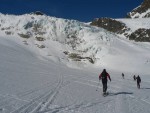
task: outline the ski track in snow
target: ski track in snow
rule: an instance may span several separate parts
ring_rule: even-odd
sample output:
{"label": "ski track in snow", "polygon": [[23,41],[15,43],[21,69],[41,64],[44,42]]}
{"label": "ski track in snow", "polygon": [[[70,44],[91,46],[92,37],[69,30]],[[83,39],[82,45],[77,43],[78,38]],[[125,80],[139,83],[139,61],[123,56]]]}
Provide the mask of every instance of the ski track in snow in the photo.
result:
{"label": "ski track in snow", "polygon": [[61,88],[63,81],[64,80],[60,77],[58,82],[54,88],[46,93],[45,93],[42,95],[35,98],[30,102],[24,105],[16,110],[10,113],[29,113],[27,112],[33,113],[37,113],[37,112],[47,108],[54,100],[59,92],[60,87]]}
{"label": "ski track in snow", "polygon": [[[0,33],[5,35],[5,31],[14,33],[14,35],[0,37],[0,65],[0,113],[150,113],[150,81],[148,68],[150,63],[150,56],[149,52],[150,48],[149,44],[139,43],[120,38],[115,35],[100,28],[94,27],[72,20],[66,20],[48,17],[45,21],[45,16],[41,16],[26,15],[19,17],[1,15],[2,19],[1,24],[1,28],[6,29]],[[91,57],[91,55],[99,61],[96,65],[89,65],[88,61],[77,63],[76,65],[79,69],[73,69],[66,66],[67,65],[74,67],[74,62],[62,53],[65,51],[70,53],[77,53],[69,46],[74,46],[72,38],[77,38],[76,47],[77,45],[77,51],[81,51],[82,55]],[[99,83],[97,74],[98,74],[99,69],[105,68],[115,72],[110,73],[112,81],[108,83],[108,89],[109,95],[103,98],[101,80]],[[31,31],[32,37],[36,37],[33,26],[40,24],[46,34],[39,37],[44,37],[45,41],[38,42],[35,38],[23,39],[18,37],[18,33],[25,34]],[[124,71],[131,75],[135,72],[141,75],[145,74],[142,78],[141,89],[137,89],[136,83],[129,75],[122,79],[121,76],[115,73],[120,73]],[[42,49],[36,46],[37,44],[44,45],[46,46]],[[33,24],[27,29],[21,29],[29,24],[26,23]],[[19,20],[16,20],[10,21],[13,17]],[[84,64],[90,67],[85,68]],[[10,23],[12,23],[12,28],[10,27]],[[24,45],[25,42],[30,45]],[[14,24],[18,21],[18,24]],[[67,45],[68,42],[71,45]],[[80,65],[82,67],[80,71]]]}
{"label": "ski track in snow", "polygon": [[[135,88],[137,87],[132,87],[128,89],[128,85],[125,85],[128,80],[129,79],[123,79],[115,80],[107,84],[111,84],[111,86],[108,85],[108,91],[110,91],[108,96],[104,98],[107,100],[102,100],[94,103],[88,102],[84,102],[79,104],[75,104],[68,106],[64,106],[56,107],[52,109],[49,109],[49,107],[52,103],[56,97],[59,91],[59,89],[63,87],[62,85],[63,79],[61,78],[54,89],[47,93],[33,100],[29,103],[12,112],[13,113],[54,113],[68,113],[74,111],[78,111],[80,108],[80,111],[92,107],[97,104],[101,106],[111,106],[111,104],[114,104],[119,106],[120,107],[113,106],[113,108],[111,112],[114,113],[120,112],[123,110],[121,109],[125,109],[124,111],[128,113],[133,113],[145,111],[145,106],[148,107],[150,104],[150,102],[142,98],[137,96],[138,95],[134,96],[134,95],[138,89]],[[77,75],[65,75],[64,78],[70,78],[66,80],[70,81],[71,82],[83,85],[97,88],[97,86],[98,82],[94,80],[89,79],[86,77],[85,79],[85,76],[77,77],[75,76]],[[118,81],[121,82],[122,86],[123,87],[115,85]],[[137,110],[136,106],[136,102],[137,103],[142,106],[141,107],[137,106],[139,107]],[[132,81],[128,82],[133,86],[134,82],[136,86],[136,84],[134,80],[132,85]],[[98,90],[102,90],[102,86],[98,86]],[[146,113],[150,112],[148,109],[147,109]],[[131,108],[130,104],[133,103],[132,107]],[[125,91],[123,92],[124,89],[129,91]],[[123,107],[122,106],[125,107],[126,108],[121,108]],[[116,96],[115,98],[113,97]],[[136,112],[135,110],[136,107]],[[98,92],[99,94],[99,91]],[[107,99],[108,98],[110,99]]]}
{"label": "ski track in snow", "polygon": [[[145,111],[144,107],[148,108],[150,105],[150,99],[148,94],[143,94],[148,91],[146,91],[141,89],[139,91],[136,87],[136,82],[131,80],[127,78],[123,79],[113,79],[112,82],[108,82],[108,87],[109,95],[106,97],[99,96],[102,98],[106,98],[104,100],[100,100],[96,102],[87,102],[75,103],[71,105],[52,108],[50,108],[51,105],[55,99],[56,99],[60,89],[65,87],[66,86],[71,83],[74,84],[74,83],[94,88],[98,88],[97,94],[98,93],[100,93],[102,89],[102,85],[96,86],[100,83],[94,79],[96,78],[92,76],[88,76],[82,75],[84,76],[70,75],[64,75],[59,76],[58,81],[53,87],[51,90],[45,93],[34,98],[30,102],[25,100],[23,100],[14,96],[14,98],[14,99],[27,102],[27,103],[10,113],[68,113],[73,111],[84,112],[84,110],[94,106],[97,105],[106,107],[111,106],[112,111],[110,112],[113,113],[118,113],[122,111],[124,111],[128,113],[135,113],[142,112],[146,113],[150,112],[150,110],[146,109]],[[50,87],[51,86],[47,83],[39,87],[17,94],[21,97],[35,92],[41,90],[46,87]],[[142,81],[146,86],[150,85],[150,83]],[[148,97],[149,101],[146,99],[143,97]],[[142,107],[137,106],[136,102],[137,103]],[[118,105],[120,107],[115,107]],[[13,96],[9,96],[12,97],[13,99]],[[140,94],[140,95],[137,94],[141,93]],[[143,95],[142,97],[140,96]],[[7,102],[9,98],[6,98],[8,99]],[[121,108],[124,107],[126,108]],[[126,110],[121,110],[124,109]]]}

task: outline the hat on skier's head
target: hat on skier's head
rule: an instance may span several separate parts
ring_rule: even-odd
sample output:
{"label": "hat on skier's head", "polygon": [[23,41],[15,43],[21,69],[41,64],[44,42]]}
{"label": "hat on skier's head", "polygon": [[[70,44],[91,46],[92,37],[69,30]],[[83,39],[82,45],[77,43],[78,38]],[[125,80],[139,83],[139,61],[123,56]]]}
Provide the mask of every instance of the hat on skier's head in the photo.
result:
{"label": "hat on skier's head", "polygon": [[104,72],[106,72],[106,69],[103,69]]}

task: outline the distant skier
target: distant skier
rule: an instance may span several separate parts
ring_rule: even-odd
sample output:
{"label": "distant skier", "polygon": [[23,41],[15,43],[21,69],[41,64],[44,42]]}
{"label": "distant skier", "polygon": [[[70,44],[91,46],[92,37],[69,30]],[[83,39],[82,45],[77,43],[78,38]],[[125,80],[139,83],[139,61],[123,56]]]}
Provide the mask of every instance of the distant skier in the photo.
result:
{"label": "distant skier", "polygon": [[103,69],[102,73],[99,75],[99,80],[103,79],[102,80],[103,88],[103,94],[106,95],[107,93],[106,94],[107,88],[107,76],[111,82],[111,80],[110,76],[106,71],[106,69]]}
{"label": "distant skier", "polygon": [[136,80],[136,76],[134,74],[133,78],[135,82]]}
{"label": "distant skier", "polygon": [[122,73],[122,77],[124,80],[124,73]]}
{"label": "distant skier", "polygon": [[139,75],[136,77],[137,83],[137,88],[141,89],[140,88],[141,79]]}

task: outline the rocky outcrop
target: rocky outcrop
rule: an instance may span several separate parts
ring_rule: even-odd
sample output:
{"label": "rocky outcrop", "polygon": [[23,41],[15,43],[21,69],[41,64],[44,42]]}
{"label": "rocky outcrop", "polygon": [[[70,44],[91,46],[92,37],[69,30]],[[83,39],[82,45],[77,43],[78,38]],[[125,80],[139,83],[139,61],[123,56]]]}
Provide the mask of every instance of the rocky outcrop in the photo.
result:
{"label": "rocky outcrop", "polygon": [[127,14],[127,18],[146,18],[150,17],[150,0],[144,0],[144,2],[138,7],[134,9],[130,12]]}
{"label": "rocky outcrop", "polygon": [[40,11],[35,11],[37,12],[33,12],[30,14],[37,15],[46,15]]}
{"label": "rocky outcrop", "polygon": [[141,28],[132,33],[131,34],[129,37],[130,40],[134,40],[140,42],[150,42],[150,29],[147,29]]}
{"label": "rocky outcrop", "polygon": [[115,20],[116,19],[106,18],[100,18],[98,19],[94,19],[96,20],[92,21],[91,25],[103,28],[111,32],[113,32],[118,34],[122,34],[123,33],[127,30],[129,29],[125,26],[125,24]]}
{"label": "rocky outcrop", "polygon": [[[92,21],[91,25],[103,28],[109,31],[118,34],[116,35],[120,35],[120,33],[123,37],[123,35],[127,38],[129,38],[129,40],[134,40],[140,42],[150,42],[150,29],[148,28],[140,28],[140,25],[138,29],[137,27],[137,30],[132,30],[131,28],[127,27],[125,23],[122,21],[117,20],[109,18],[100,18],[98,19],[94,19],[96,20]],[[131,23],[132,25],[132,22]]]}
{"label": "rocky outcrop", "polygon": [[118,33],[116,34],[121,34],[126,33],[124,32],[129,30],[129,27],[128,29],[124,23],[121,23],[121,22],[111,18],[98,18],[100,19],[96,19],[92,21],[91,25],[103,28],[111,32]]}

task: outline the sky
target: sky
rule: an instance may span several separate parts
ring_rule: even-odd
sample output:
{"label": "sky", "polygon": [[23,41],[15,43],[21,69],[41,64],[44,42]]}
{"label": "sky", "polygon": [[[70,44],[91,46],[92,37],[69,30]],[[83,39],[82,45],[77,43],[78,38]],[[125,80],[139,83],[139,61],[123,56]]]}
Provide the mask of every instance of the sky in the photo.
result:
{"label": "sky", "polygon": [[117,18],[124,18],[128,12],[140,5],[143,1],[144,0],[0,0],[0,12],[4,14],[17,14],[17,15],[29,13],[37,11],[40,11],[46,14],[47,15],[56,17],[61,18],[78,20],[83,22],[87,22],[91,21],[96,18],[104,17]]}

